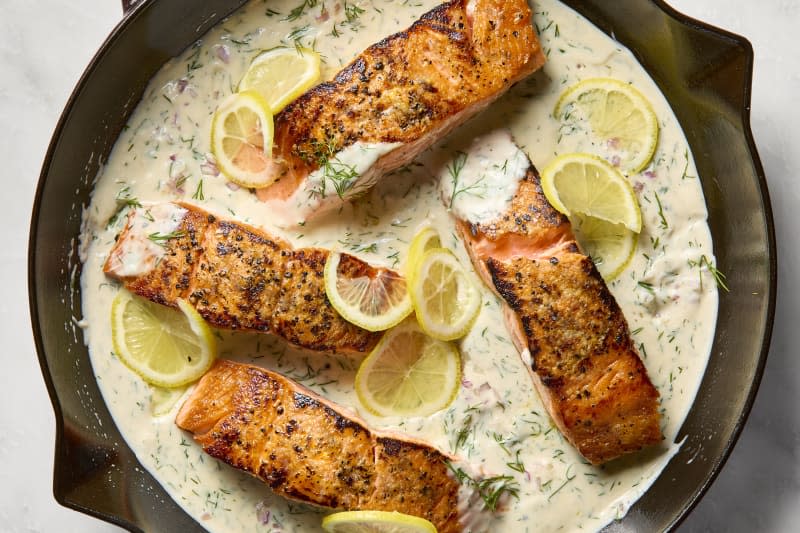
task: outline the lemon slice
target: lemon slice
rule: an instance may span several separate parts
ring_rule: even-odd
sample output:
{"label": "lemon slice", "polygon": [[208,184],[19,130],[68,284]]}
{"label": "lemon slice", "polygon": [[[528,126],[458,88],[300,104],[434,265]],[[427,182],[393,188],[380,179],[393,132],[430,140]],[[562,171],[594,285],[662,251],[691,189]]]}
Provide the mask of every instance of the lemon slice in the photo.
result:
{"label": "lemon slice", "polygon": [[[336,311],[347,321],[369,331],[383,331],[400,323],[412,312],[413,308],[406,285],[406,280],[393,270],[379,268],[374,270],[372,276],[365,274],[358,275],[355,271],[348,273],[348,256],[342,261],[343,255],[337,252],[331,252],[326,262],[324,270],[324,283],[327,297]],[[343,263],[344,268],[339,267]]]}
{"label": "lemon slice", "polygon": [[652,158],[658,142],[659,130],[658,120],[649,101],[636,89],[631,85],[612,78],[594,78],[584,80],[570,87],[560,96],[554,111],[554,116],[565,122],[587,120],[594,136],[598,137],[609,151],[619,158],[619,167],[630,173],[637,173],[646,167]]}
{"label": "lemon slice", "polygon": [[577,215],[571,218],[577,239],[586,254],[590,256],[604,280],[610,281],[617,277],[629,264],[635,252],[638,240],[638,235],[621,224],[614,224],[592,217]]}
{"label": "lemon slice", "polygon": [[156,386],[151,386],[151,392],[150,405],[152,414],[157,417],[169,414],[174,406],[186,391],[188,387],[167,388]]}
{"label": "lemon slice", "polygon": [[253,59],[247,71],[239,83],[239,91],[253,90],[260,94],[267,103],[273,114],[277,114],[281,109],[316,83],[320,76],[320,67],[321,59],[319,53],[306,48],[286,48],[280,47],[262,52]]}
{"label": "lemon slice", "polygon": [[413,320],[408,320],[399,326],[388,331],[361,365],[355,378],[355,389],[361,404],[371,412],[380,416],[427,416],[444,408],[451,403],[458,393],[461,376],[461,361],[458,351],[452,343],[437,340],[425,334]]}
{"label": "lemon slice", "polygon": [[422,518],[397,512],[377,511],[350,511],[337,513],[325,517],[322,522],[323,529],[328,533],[437,533],[436,528],[428,521]]}
{"label": "lemon slice", "polygon": [[162,387],[173,388],[183,386],[200,378],[212,364],[216,356],[216,343],[212,331],[196,310],[183,300],[178,301],[179,311],[147,301],[122,289],[113,302],[111,312],[112,338],[115,352],[121,361],[150,384]]}
{"label": "lemon slice", "polygon": [[555,209],[569,216],[575,213],[591,216],[615,224],[621,224],[637,234],[641,229],[641,214],[635,194],[628,180],[613,166],[599,157],[587,154],[575,153],[559,156],[548,165],[541,174],[541,185],[547,199]]}
{"label": "lemon slice", "polygon": [[407,279],[411,279],[418,263],[422,256],[427,250],[441,247],[441,242],[438,231],[430,226],[426,226],[415,235],[410,244],[406,261],[405,271]]}
{"label": "lemon slice", "polygon": [[455,340],[467,334],[479,312],[481,297],[479,292],[456,257],[448,249],[434,248],[424,252],[414,267],[414,272],[411,277],[409,290],[419,324],[428,335],[440,340]]}
{"label": "lemon slice", "polygon": [[220,169],[230,181],[247,188],[260,188],[268,186],[275,181],[276,174],[268,171],[270,169],[273,140],[273,119],[270,109],[262,97],[256,91],[245,91],[233,94],[220,103],[212,119],[211,134],[211,149]]}

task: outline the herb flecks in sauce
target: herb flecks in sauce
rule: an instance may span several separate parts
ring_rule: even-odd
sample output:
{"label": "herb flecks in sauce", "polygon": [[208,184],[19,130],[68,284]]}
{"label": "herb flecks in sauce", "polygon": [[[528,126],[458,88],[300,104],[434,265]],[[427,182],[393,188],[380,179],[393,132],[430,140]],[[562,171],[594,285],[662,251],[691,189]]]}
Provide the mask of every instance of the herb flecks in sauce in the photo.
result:
{"label": "herb flecks in sauce", "polygon": [[[477,161],[469,141],[496,128],[508,128],[537,166],[544,167],[555,154],[589,150],[584,135],[573,135],[550,116],[561,90],[585,77],[609,76],[633,83],[653,103],[661,125],[661,140],[650,168],[630,178],[642,206],[644,227],[632,265],[610,287],[623,309],[649,374],[661,393],[666,443],[674,440],[700,382],[710,348],[716,313],[717,284],[724,290],[726,279],[717,269],[707,225],[700,180],[685,139],[663,97],[632,56],[583,19],[554,0],[537,0],[534,20],[549,59],[544,71],[518,84],[501,101],[436,147],[321,224],[310,224],[289,236],[271,225],[270,215],[248,190],[229,187],[209,154],[210,118],[220,101],[232,92],[257,52],[279,46],[315,48],[329,56],[323,75],[328,78],[370,44],[409,25],[438,2],[381,0],[333,1],[274,0],[250,3],[166,65],[150,84],[99,177],[88,214],[83,246],[88,246],[81,282],[87,339],[98,384],[120,431],[169,494],[209,531],[319,531],[320,513],[275,497],[264,484],[230,468],[223,468],[174,426],[174,413],[154,419],[147,407],[148,389],[111,354],[113,347],[106,326],[117,287],[102,275],[102,265],[127,210],[171,200],[203,201],[202,208],[262,227],[300,246],[345,249],[379,265],[402,266],[412,236],[426,223],[437,227],[444,243],[466,266],[470,263],[446,207],[468,198],[474,208],[493,193],[475,189],[443,195],[439,188],[459,150],[465,154],[462,167]],[[479,505],[494,509],[491,528],[498,531],[597,530],[621,515],[645,491],[677,449],[623,459],[614,471],[587,466],[551,423],[530,380],[528,370],[509,340],[498,299],[482,286],[484,305],[472,331],[460,343],[464,364],[462,389],[450,409],[424,419],[381,419],[360,412],[370,426],[422,439],[474,466],[466,483],[483,483]],[[358,362],[348,357],[303,354],[268,335],[219,332],[220,356],[261,365],[299,380],[314,391],[349,409],[359,409],[351,389]],[[163,249],[146,236],[157,231],[164,238],[171,229],[155,227],[142,237],[159,250]],[[334,182],[326,181],[324,194],[338,195]],[[321,151],[330,159],[340,148]],[[495,171],[511,170],[500,160]]]}

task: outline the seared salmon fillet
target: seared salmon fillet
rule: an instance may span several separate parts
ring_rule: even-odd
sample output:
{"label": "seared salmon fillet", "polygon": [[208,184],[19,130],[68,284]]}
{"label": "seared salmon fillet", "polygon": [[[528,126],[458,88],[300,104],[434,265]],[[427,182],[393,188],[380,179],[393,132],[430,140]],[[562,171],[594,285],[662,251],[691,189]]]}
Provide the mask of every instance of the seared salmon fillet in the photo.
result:
{"label": "seared salmon fillet", "polygon": [[[380,338],[380,333],[371,333],[348,322],[335,311],[326,297],[323,274],[329,251],[315,248],[293,249],[290,244],[242,223],[221,219],[194,206],[182,203],[167,203],[133,209],[104,266],[104,272],[121,281],[128,290],[154,302],[175,307],[179,298],[188,300],[210,324],[219,328],[268,332],[283,338],[295,345],[312,350],[330,352],[369,352]],[[352,256],[343,253],[338,272],[345,277],[400,276],[391,270],[374,267]]]}
{"label": "seared salmon fillet", "polygon": [[366,49],[330,81],[312,88],[275,116],[273,158],[270,172],[278,181],[258,192],[259,198],[270,202],[274,212],[280,212],[288,225],[297,223],[341,206],[343,201],[361,195],[383,175],[411,162],[417,155],[460,124],[485,108],[518,81],[541,67],[545,60],[532,24],[530,9],[527,0],[453,0],[437,7],[424,15],[408,29],[388,37]]}
{"label": "seared salmon fillet", "polygon": [[344,414],[341,409],[298,384],[278,374],[255,366],[219,360],[200,381],[177,415],[176,425],[190,432],[207,453],[264,481],[278,495],[308,504],[336,509],[396,511],[425,518],[433,523],[440,533],[460,532],[472,513],[464,505],[470,494],[450,472],[447,462],[453,460],[426,444],[370,430],[362,422]]}
{"label": "seared salmon fillet", "polygon": [[593,464],[600,464],[663,440],[659,418],[659,397],[634,346],[625,317],[591,259],[581,252],[568,219],[549,204],[541,189],[539,175],[528,159],[529,165],[506,212],[494,221],[475,223],[459,219],[457,225],[474,265],[484,280],[505,302],[507,323],[549,414],[563,434],[582,455]]}

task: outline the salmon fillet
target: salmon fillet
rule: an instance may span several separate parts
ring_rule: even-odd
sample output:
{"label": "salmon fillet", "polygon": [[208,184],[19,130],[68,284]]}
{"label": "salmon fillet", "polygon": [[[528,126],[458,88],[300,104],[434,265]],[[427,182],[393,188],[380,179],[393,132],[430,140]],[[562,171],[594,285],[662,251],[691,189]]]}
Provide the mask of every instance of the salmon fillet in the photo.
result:
{"label": "salmon fillet", "polygon": [[465,506],[469,493],[450,472],[447,462],[452,459],[424,443],[372,431],[354,417],[343,414],[341,409],[287,378],[259,367],[219,360],[200,381],[177,415],[176,425],[190,432],[207,453],[264,481],[278,495],[308,504],[336,509],[394,511],[422,517],[432,522],[440,533],[460,532],[473,514]]}
{"label": "salmon fillet", "polygon": [[[218,328],[269,332],[285,339],[294,345],[312,350],[338,353],[369,352],[381,336],[350,324],[336,312],[326,297],[323,273],[329,251],[315,248],[293,249],[290,244],[242,223],[221,219],[194,206],[183,203],[166,203],[133,209],[104,266],[106,274],[121,281],[128,290],[159,304],[176,307],[179,298],[188,300],[208,323]],[[374,267],[352,256],[343,253],[338,272],[350,278],[400,275],[388,269]]]}
{"label": "salmon fillet", "polygon": [[506,212],[495,221],[479,223],[459,220],[457,225],[473,263],[486,284],[502,298],[506,307],[506,321],[550,416],[563,434],[582,455],[593,464],[600,464],[663,440],[659,418],[659,397],[634,346],[625,317],[591,259],[581,252],[568,219],[549,204],[542,191],[538,171],[530,164]]}
{"label": "salmon fillet", "polygon": [[441,5],[424,15],[408,29],[388,37],[368,48],[330,81],[312,88],[275,116],[273,157],[270,172],[278,182],[257,192],[260,199],[271,202],[271,210],[291,225],[342,206],[342,202],[364,193],[383,175],[411,162],[418,154],[459,125],[485,108],[518,81],[541,67],[545,59],[532,25],[530,9],[526,0],[454,0]]}

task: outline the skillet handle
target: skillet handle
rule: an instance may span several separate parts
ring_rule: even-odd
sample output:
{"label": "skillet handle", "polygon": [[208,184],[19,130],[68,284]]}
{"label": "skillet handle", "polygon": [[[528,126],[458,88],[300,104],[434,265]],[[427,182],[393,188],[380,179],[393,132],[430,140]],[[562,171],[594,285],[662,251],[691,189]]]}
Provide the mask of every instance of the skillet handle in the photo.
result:
{"label": "skillet handle", "polygon": [[122,0],[122,3],[123,15],[127,15],[139,2],[141,0]]}

